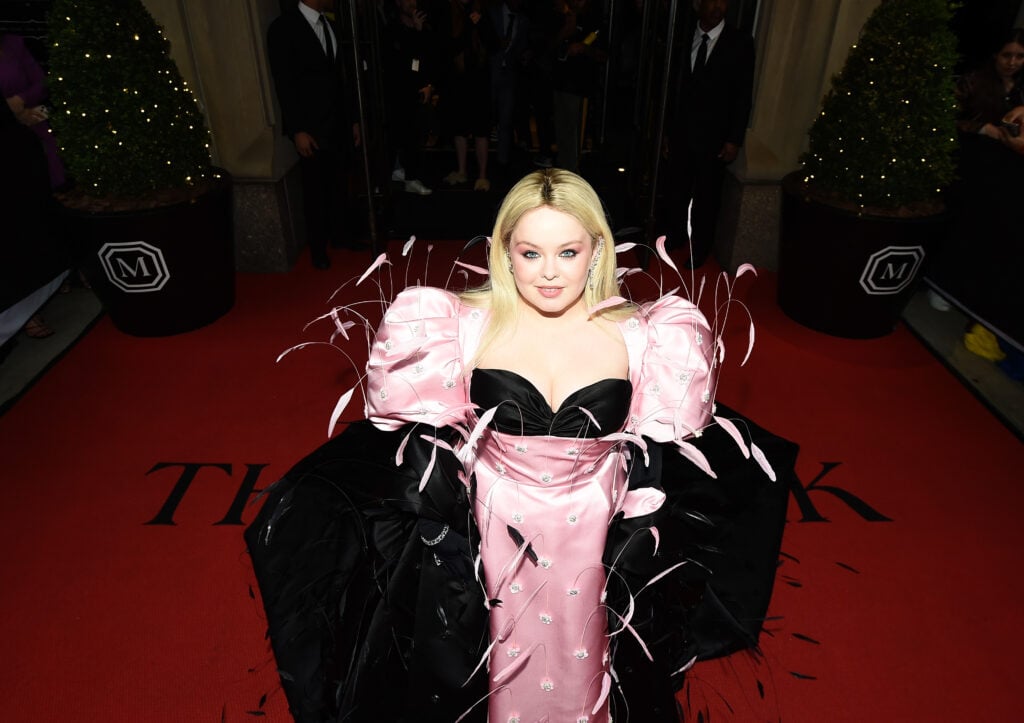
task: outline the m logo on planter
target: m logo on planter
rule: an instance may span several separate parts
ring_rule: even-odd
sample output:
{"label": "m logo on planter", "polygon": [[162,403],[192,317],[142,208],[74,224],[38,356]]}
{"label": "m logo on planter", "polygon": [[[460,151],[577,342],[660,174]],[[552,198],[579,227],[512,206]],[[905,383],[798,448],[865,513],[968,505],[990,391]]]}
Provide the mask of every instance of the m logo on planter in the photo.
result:
{"label": "m logo on planter", "polygon": [[107,279],[116,287],[127,293],[142,293],[160,290],[171,278],[161,250],[140,240],[136,242],[107,243],[98,252]]}
{"label": "m logo on planter", "polygon": [[925,256],[924,249],[920,246],[888,246],[870,256],[860,279],[860,284],[866,293],[873,295],[890,295],[899,293],[913,281]]}

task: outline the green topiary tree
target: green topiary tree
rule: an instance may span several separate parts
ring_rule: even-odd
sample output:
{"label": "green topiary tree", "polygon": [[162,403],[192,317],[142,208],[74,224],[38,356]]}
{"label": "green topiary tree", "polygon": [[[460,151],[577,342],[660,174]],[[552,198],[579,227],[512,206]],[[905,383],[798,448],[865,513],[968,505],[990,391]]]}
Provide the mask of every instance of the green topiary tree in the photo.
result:
{"label": "green topiary tree", "polygon": [[60,153],[82,192],[92,196],[138,196],[155,191],[188,187],[211,174],[208,131],[194,97],[169,54],[169,43],[141,0],[54,0],[51,13],[50,93],[55,107],[51,119],[59,141]]}
{"label": "green topiary tree", "polygon": [[841,72],[834,77],[820,115],[810,129],[809,151],[802,157],[807,187],[831,202],[865,211],[901,215],[932,212],[940,203],[939,195],[954,177],[953,153],[956,147],[954,79],[953,70],[958,59],[957,42],[950,26],[955,3],[944,0],[883,0],[867,21]]}

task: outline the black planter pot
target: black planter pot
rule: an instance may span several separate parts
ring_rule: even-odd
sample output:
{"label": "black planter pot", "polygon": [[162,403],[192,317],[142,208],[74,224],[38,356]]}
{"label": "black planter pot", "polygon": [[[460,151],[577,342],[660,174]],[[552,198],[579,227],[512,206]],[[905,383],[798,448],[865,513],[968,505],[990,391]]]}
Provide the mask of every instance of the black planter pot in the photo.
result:
{"label": "black planter pot", "polygon": [[783,178],[778,285],[778,301],[785,314],[802,325],[835,336],[847,338],[874,338],[887,335],[895,329],[903,309],[915,291],[925,259],[932,253],[941,236],[945,214],[916,218],[896,218],[861,215],[804,198],[797,183],[803,174],[797,173]]}
{"label": "black planter pot", "polygon": [[90,213],[69,209],[69,236],[73,241],[78,262],[118,330],[134,336],[165,336],[191,331],[213,322],[231,309],[235,299],[235,271],[233,241],[231,177],[218,168],[220,179],[214,187],[190,201],[146,210]]}

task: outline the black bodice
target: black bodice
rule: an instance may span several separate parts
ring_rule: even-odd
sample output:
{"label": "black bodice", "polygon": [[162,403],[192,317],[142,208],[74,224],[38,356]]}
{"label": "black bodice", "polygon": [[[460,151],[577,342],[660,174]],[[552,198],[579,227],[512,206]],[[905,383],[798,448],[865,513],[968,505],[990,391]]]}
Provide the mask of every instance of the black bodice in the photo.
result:
{"label": "black bodice", "polygon": [[[510,370],[477,368],[471,375],[470,399],[481,411],[498,407],[491,426],[504,433],[533,436],[544,435],[573,438],[602,436],[620,430],[624,425],[629,412],[632,389],[630,380],[612,378],[600,380],[574,391],[565,399],[557,410],[552,410],[543,394],[526,378]],[[586,409],[593,417],[601,429],[595,428],[593,421],[581,409]]]}

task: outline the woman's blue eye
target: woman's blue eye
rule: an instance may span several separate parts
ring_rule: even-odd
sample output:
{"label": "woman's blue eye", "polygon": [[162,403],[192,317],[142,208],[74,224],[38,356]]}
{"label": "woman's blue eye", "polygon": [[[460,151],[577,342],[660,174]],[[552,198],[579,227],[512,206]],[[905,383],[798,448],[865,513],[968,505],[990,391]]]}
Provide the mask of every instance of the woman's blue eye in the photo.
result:
{"label": "woman's blue eye", "polygon": [[[567,249],[560,252],[559,256],[563,258],[573,258],[577,256],[579,252],[577,250]],[[539,252],[532,250],[527,250],[522,252],[522,257],[529,259],[535,259],[540,258]]]}

